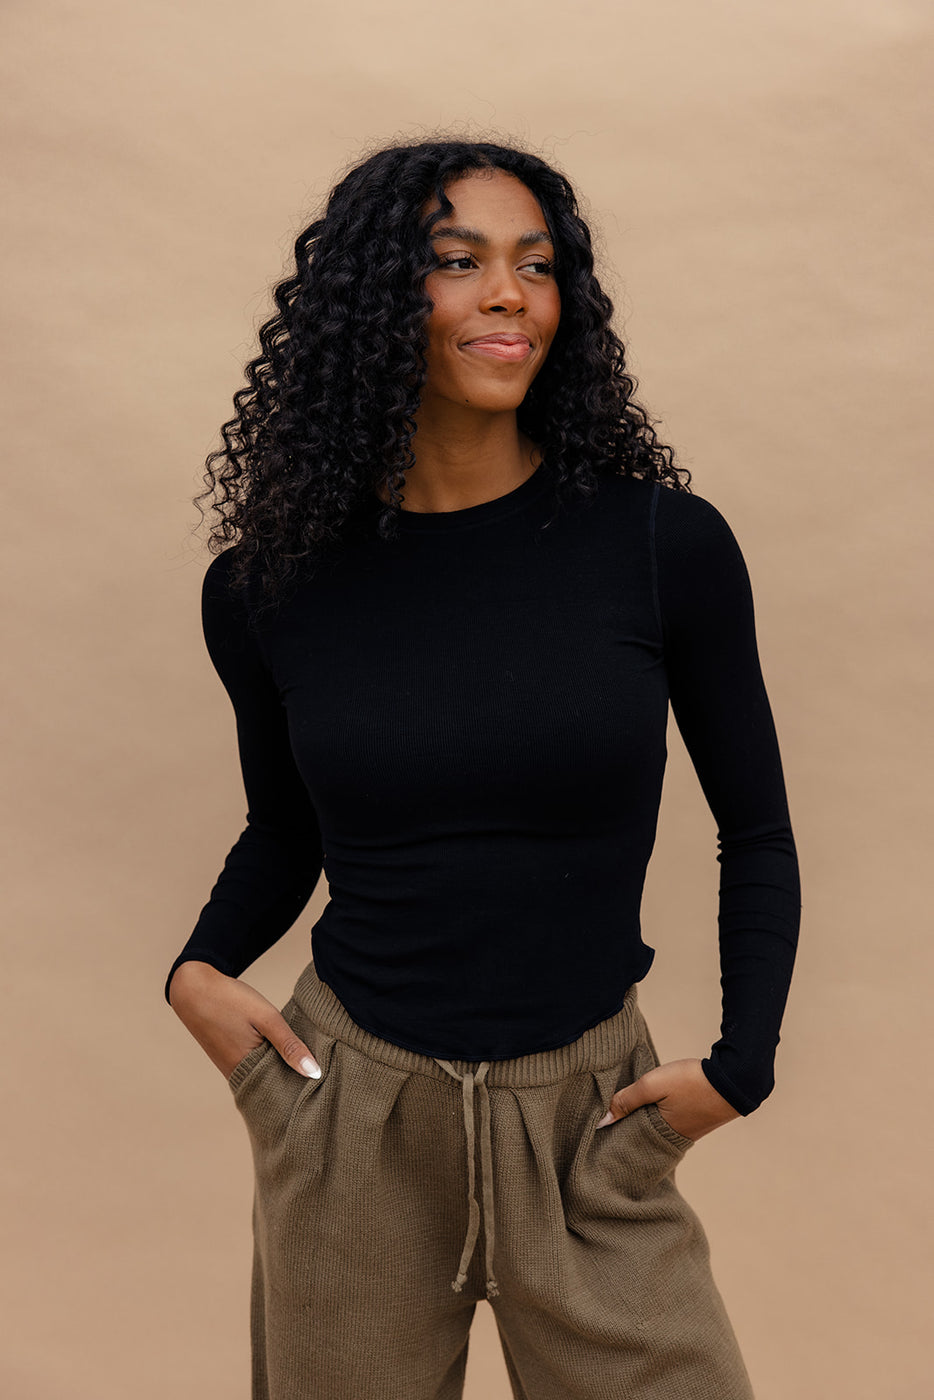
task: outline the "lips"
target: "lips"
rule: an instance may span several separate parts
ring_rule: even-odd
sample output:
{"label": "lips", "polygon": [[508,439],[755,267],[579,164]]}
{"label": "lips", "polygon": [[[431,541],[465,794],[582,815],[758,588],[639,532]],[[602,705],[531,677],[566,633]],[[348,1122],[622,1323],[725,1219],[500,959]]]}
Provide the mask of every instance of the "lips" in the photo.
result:
{"label": "lips", "polygon": [[501,344],[506,345],[530,345],[529,338],[522,333],[494,333],[466,342],[467,345]]}
{"label": "lips", "polygon": [[531,352],[531,343],[524,334],[503,332],[490,334],[465,343],[463,348],[508,362],[517,362],[526,358]]}

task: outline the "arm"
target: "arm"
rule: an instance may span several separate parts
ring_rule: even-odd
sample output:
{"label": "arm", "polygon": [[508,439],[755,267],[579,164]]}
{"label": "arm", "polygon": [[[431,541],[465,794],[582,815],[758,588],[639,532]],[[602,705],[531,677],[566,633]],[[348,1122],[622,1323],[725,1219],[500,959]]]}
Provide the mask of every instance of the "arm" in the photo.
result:
{"label": "arm", "polygon": [[719,896],[719,943],[722,996],[721,1034],[706,1060],[679,1060],[660,1065],[617,1093],[599,1127],[604,1127],[647,1103],[655,1101],[673,1128],[692,1140],[757,1107],[773,1088],[773,1062],[795,956],[800,916],[799,873],[776,734],[758,658],[751,587],[743,557],[729,526],[716,509],[702,498],[655,485],[652,518],[656,571],[656,606],[662,634],[672,710],[718,828]]}
{"label": "arm", "polygon": [[774,1057],[794,962],[800,921],[799,867],[789,816],[778,742],[758,656],[751,584],[740,548],[723,516],[703,498],[656,487],[654,528],[659,616],[662,624],[672,710],[718,829],[719,895],[719,942],[722,996],[721,1034],[702,1067],[707,1080],[738,1113],[749,1114],[772,1091]]}
{"label": "arm", "polygon": [[287,931],[305,908],[320,875],[323,861],[321,837],[315,812],[292,756],[285,713],[253,632],[247,628],[244,604],[228,589],[229,550],[215,559],[206,572],[202,594],[202,622],[208,652],[235,710],[240,761],[248,807],[246,826],[233,848],[189,939],[169,971],[165,986],[166,1001],[174,972],[186,960],[205,963],[235,978]]}

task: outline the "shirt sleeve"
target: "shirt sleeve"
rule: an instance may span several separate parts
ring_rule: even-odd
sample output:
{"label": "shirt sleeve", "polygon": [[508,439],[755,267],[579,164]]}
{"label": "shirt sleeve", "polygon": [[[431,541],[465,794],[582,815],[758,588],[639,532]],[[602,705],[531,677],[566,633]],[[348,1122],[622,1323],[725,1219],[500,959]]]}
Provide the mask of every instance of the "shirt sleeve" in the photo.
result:
{"label": "shirt sleeve", "polygon": [[248,808],[245,827],[230,852],[189,939],[169,971],[163,994],[168,1002],[170,981],[179,964],[189,960],[205,961],[230,976],[238,976],[289,929],[305,908],[323,868],[322,840],[314,807],[293,759],[284,708],[254,632],[247,626],[246,607],[228,587],[229,554],[228,550],[213,560],[205,575],[202,593],[202,624],[209,655],[234,707],[240,761]]}
{"label": "shirt sleeve", "polygon": [[722,998],[720,1037],[701,1064],[711,1084],[740,1114],[752,1113],[774,1088],[774,1060],[797,947],[801,911],[799,869],[776,732],[760,666],[750,580],[741,550],[726,520],[707,500],[692,494],[655,486],[653,516],[658,601],[672,710],[716,824],[720,871],[718,924]]}

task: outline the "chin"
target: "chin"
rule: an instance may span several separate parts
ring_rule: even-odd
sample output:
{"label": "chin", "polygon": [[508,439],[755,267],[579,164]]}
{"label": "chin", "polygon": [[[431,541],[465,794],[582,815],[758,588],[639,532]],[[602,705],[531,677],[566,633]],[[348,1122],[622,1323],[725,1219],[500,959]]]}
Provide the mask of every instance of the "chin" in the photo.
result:
{"label": "chin", "polygon": [[527,386],[507,388],[503,385],[499,392],[490,392],[489,386],[466,386],[460,402],[480,411],[499,413],[517,410],[524,400],[528,391]]}

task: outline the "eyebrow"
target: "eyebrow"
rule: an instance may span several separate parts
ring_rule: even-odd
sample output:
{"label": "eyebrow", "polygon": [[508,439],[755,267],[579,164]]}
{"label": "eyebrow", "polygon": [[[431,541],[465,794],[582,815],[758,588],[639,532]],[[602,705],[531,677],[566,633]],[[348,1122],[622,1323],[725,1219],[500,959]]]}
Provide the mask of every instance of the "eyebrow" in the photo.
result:
{"label": "eyebrow", "polygon": [[[448,224],[434,228],[431,232],[430,238],[451,238],[473,243],[482,247],[490,247],[490,239],[480,231],[465,226]],[[525,247],[545,242],[554,247],[550,234],[546,230],[532,229],[520,235],[516,241],[518,247]]]}

